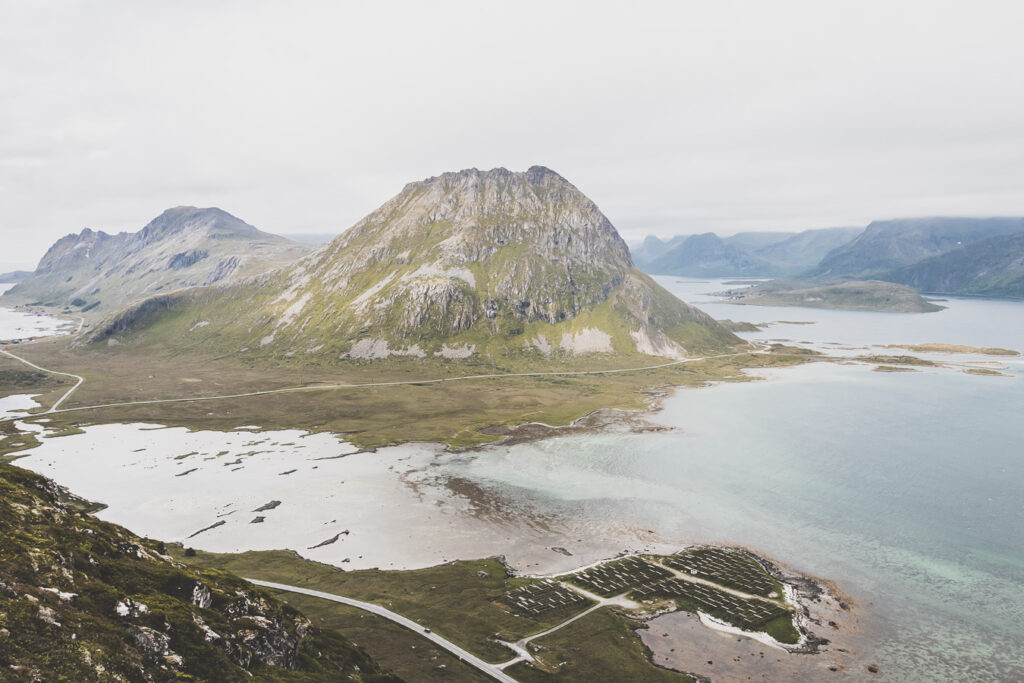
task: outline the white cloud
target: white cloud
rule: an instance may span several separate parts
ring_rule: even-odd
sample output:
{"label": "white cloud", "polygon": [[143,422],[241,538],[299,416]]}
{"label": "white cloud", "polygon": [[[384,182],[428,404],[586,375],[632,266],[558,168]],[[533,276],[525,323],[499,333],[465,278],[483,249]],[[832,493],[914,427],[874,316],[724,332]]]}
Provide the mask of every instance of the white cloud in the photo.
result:
{"label": "white cloud", "polygon": [[269,3],[0,2],[0,230],[6,263],[32,263],[59,236],[82,227],[135,231],[166,207],[180,204],[217,205],[271,232],[340,232],[413,180],[464,167],[549,165],[593,198],[627,237],[708,230],[777,229],[862,224],[873,218],[920,214],[1024,214],[1024,89],[1019,85],[1024,46],[1017,33],[1024,11],[1018,2],[547,3]]}

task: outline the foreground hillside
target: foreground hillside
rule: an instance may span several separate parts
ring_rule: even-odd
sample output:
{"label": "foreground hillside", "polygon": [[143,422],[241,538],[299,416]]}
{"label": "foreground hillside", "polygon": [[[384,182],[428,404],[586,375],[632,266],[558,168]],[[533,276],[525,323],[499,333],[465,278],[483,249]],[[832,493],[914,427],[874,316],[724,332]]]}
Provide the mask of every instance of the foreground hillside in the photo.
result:
{"label": "foreground hillside", "polygon": [[0,678],[5,680],[130,681],[214,680],[219,681],[268,680],[295,681],[393,681],[364,653],[336,632],[316,628],[303,615],[229,573],[191,568],[173,561],[159,542],[140,539],[121,527],[97,520],[83,511],[85,505],[49,480],[7,464],[0,464]]}
{"label": "foreground hillside", "polygon": [[212,208],[178,207],[165,211],[138,232],[113,235],[89,229],[61,238],[47,251],[36,269],[2,298],[6,303],[28,303],[60,308],[69,312],[92,314],[110,313],[127,304],[159,293],[229,281],[253,275],[295,261],[313,248],[263,232],[220,209]]}
{"label": "foreground hillside", "polygon": [[194,347],[257,358],[295,358],[317,363],[397,357],[457,359],[517,358],[538,361],[604,354],[644,354],[674,358],[733,347],[739,340],[704,313],[686,305],[634,268],[627,247],[609,221],[585,195],[558,174],[540,166],[524,172],[466,170],[408,184],[398,195],[317,252],[282,270],[235,285],[154,298],[119,315],[91,336],[90,342],[141,343],[157,337],[182,349]]}

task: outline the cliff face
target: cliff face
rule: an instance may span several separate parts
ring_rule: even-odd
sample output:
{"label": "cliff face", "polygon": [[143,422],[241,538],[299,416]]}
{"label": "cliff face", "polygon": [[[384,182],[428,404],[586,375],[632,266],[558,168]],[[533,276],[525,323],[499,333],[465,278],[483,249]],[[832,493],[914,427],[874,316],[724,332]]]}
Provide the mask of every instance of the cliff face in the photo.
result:
{"label": "cliff face", "polygon": [[89,229],[61,238],[46,253],[33,273],[5,295],[11,301],[67,307],[76,312],[109,312],[154,294],[227,281],[256,274],[292,262],[310,251],[310,247],[262,232],[220,209],[210,208],[178,207],[164,212],[136,233],[109,234]]}
{"label": "cliff face", "polygon": [[86,512],[85,504],[43,477],[0,463],[0,670],[12,680],[135,681],[215,680],[220,681],[269,680],[314,681],[337,679],[360,681],[394,681],[373,660],[338,633],[317,628],[300,613],[230,573],[193,569],[172,561],[160,542],[139,538],[119,526],[97,520]]}
{"label": "cliff face", "polygon": [[[739,341],[703,313],[685,305],[634,268],[626,245],[596,205],[560,175],[541,166],[524,172],[463,170],[414,183],[319,251],[276,273],[211,294],[197,295],[191,305],[178,306],[172,315],[189,321],[192,339],[213,334],[221,345],[231,340],[240,348],[281,354],[370,359],[395,355],[469,357],[489,347],[540,353],[640,352],[682,357],[689,349],[723,348]],[[96,341],[117,333],[108,329],[97,332]]]}
{"label": "cliff face", "polygon": [[632,264],[626,245],[594,204],[558,174],[536,166],[523,174],[500,170],[451,173],[408,185],[401,193],[332,242],[323,252],[292,269],[286,280],[288,302],[309,296],[308,303],[345,304],[350,317],[349,330],[353,332],[366,327],[401,336],[413,335],[425,327],[442,335],[467,329],[482,320],[510,319],[525,323],[537,320],[553,323],[573,317],[585,309],[604,302],[631,272]]}

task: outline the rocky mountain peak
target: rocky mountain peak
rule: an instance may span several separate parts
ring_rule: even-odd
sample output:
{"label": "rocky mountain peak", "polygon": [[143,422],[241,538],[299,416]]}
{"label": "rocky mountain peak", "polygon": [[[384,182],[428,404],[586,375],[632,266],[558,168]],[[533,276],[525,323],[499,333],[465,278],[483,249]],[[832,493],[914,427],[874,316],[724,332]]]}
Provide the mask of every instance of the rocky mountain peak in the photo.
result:
{"label": "rocky mountain peak", "polygon": [[137,232],[123,232],[113,235],[87,228],[58,240],[45,254],[35,272],[5,295],[18,300],[87,311],[110,311],[129,303],[156,294],[258,274],[294,262],[312,248],[261,231],[221,209],[180,206],[166,210]]}
{"label": "rocky mountain peak", "polygon": [[539,165],[526,171],[463,169],[414,182],[323,248],[289,267],[252,281],[224,288],[210,298],[165,297],[125,312],[91,337],[94,342],[127,335],[168,308],[195,308],[177,319],[190,321],[180,332],[192,344],[207,338],[224,350],[331,361],[384,359],[393,356],[461,358],[521,356],[544,358],[561,354],[634,353],[681,357],[690,349],[721,349],[739,341],[701,312],[687,306],[634,268],[629,252],[615,228],[592,201],[560,175]]}
{"label": "rocky mountain peak", "polygon": [[191,232],[203,232],[213,239],[228,237],[256,238],[262,235],[257,229],[225,211],[216,207],[202,208],[190,206],[179,206],[166,210],[146,225],[138,234],[138,240],[145,244],[164,239],[176,234]]}

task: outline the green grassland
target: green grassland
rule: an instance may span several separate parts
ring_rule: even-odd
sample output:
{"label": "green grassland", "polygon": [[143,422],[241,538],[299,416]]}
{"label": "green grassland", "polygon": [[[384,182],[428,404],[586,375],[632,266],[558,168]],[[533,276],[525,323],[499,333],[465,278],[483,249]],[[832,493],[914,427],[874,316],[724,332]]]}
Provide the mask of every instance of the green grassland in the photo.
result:
{"label": "green grassland", "polygon": [[[291,551],[266,551],[225,554],[191,551],[187,557],[182,546],[170,546],[170,554],[180,560],[253,578],[322,591],[379,604],[424,624],[440,635],[493,663],[508,661],[514,654],[497,640],[512,642],[548,629],[591,607],[589,600],[527,617],[503,597],[517,588],[538,583],[538,579],[511,577],[498,559],[459,561],[424,569],[400,571],[361,570],[351,571],[303,559]],[[510,674],[527,681],[563,677],[576,681],[608,672],[596,680],[686,680],[652,665],[635,630],[643,623],[627,610],[617,607],[600,609],[563,628],[530,643],[531,652],[538,656],[537,666],[521,664],[509,669]],[[658,589],[660,576],[651,576],[649,571],[628,571],[634,575],[618,593],[630,594],[645,582],[653,587],[648,599],[632,596],[643,603],[644,614],[666,609],[709,612],[729,623],[741,624],[745,619],[698,599],[691,599],[673,589]],[[781,599],[781,587],[771,600],[737,598],[720,592],[716,593],[744,608],[757,604],[779,614],[757,627],[782,643],[796,643],[801,635],[794,625],[792,609]],[[313,598],[295,602],[296,595],[282,592],[279,597],[327,624],[348,623],[362,629],[367,623],[346,609],[339,613],[334,603]],[[396,645],[370,650],[370,654],[395,672],[419,670],[424,666],[422,649]],[[752,557],[749,568],[778,585]],[[670,558],[654,556],[647,558],[660,565]],[[343,633],[361,643],[359,636],[340,628]],[[602,566],[625,567],[621,560]],[[646,564],[635,557],[633,564]],[[571,573],[560,580],[572,580]]]}
{"label": "green grassland", "polygon": [[404,681],[431,683],[482,683],[493,679],[421,636],[384,618],[366,612],[357,608],[318,598],[284,591],[267,590],[278,599],[294,607],[311,619],[315,625],[341,633]]}
{"label": "green grassland", "polygon": [[600,609],[563,628],[531,643],[531,652],[537,660],[536,666],[524,662],[511,666],[506,670],[509,675],[525,683],[561,680],[568,681],[641,681],[653,683],[668,682],[677,683],[694,681],[690,676],[663,669],[652,664],[647,650],[635,632],[636,623],[607,609]]}
{"label": "green grassland", "polygon": [[288,551],[266,551],[235,554],[219,554],[196,551],[196,556],[187,558],[172,546],[172,554],[200,566],[223,569],[254,578],[319,590],[379,604],[425,625],[441,636],[473,652],[485,660],[497,663],[512,658],[512,652],[494,638],[512,642],[555,625],[590,605],[584,602],[571,610],[549,613],[537,618],[515,615],[494,601],[507,591],[535,580],[509,576],[503,564],[496,559],[462,561],[414,571],[392,571],[370,570],[345,572],[335,567],[305,560]]}
{"label": "green grassland", "polygon": [[[627,369],[606,374],[484,378],[409,385],[338,388],[217,400],[108,407],[51,414],[55,431],[95,423],[141,421],[203,429],[231,429],[252,423],[267,429],[298,429],[338,432],[357,445],[366,448],[408,441],[433,441],[460,448],[498,440],[489,428],[535,422],[563,426],[600,408],[643,409],[650,405],[651,391],[670,386],[699,386],[711,381],[750,379],[742,369],[797,364],[811,358],[797,349],[778,346],[770,353],[747,353],[646,370],[628,369],[668,362],[651,356],[598,355],[573,361],[549,361],[527,367],[536,373]],[[83,375],[85,383],[62,405],[62,409],[122,402],[214,396],[296,387],[387,382],[405,382],[472,375],[522,372],[525,366],[508,359],[496,362],[404,358],[373,362],[351,362],[339,367],[292,366],[287,363],[251,364],[244,359],[175,353],[168,349],[144,353],[120,349],[70,349],[64,340],[50,340],[16,348],[18,354],[46,368]],[[66,391],[63,387],[35,399],[48,406]]]}

